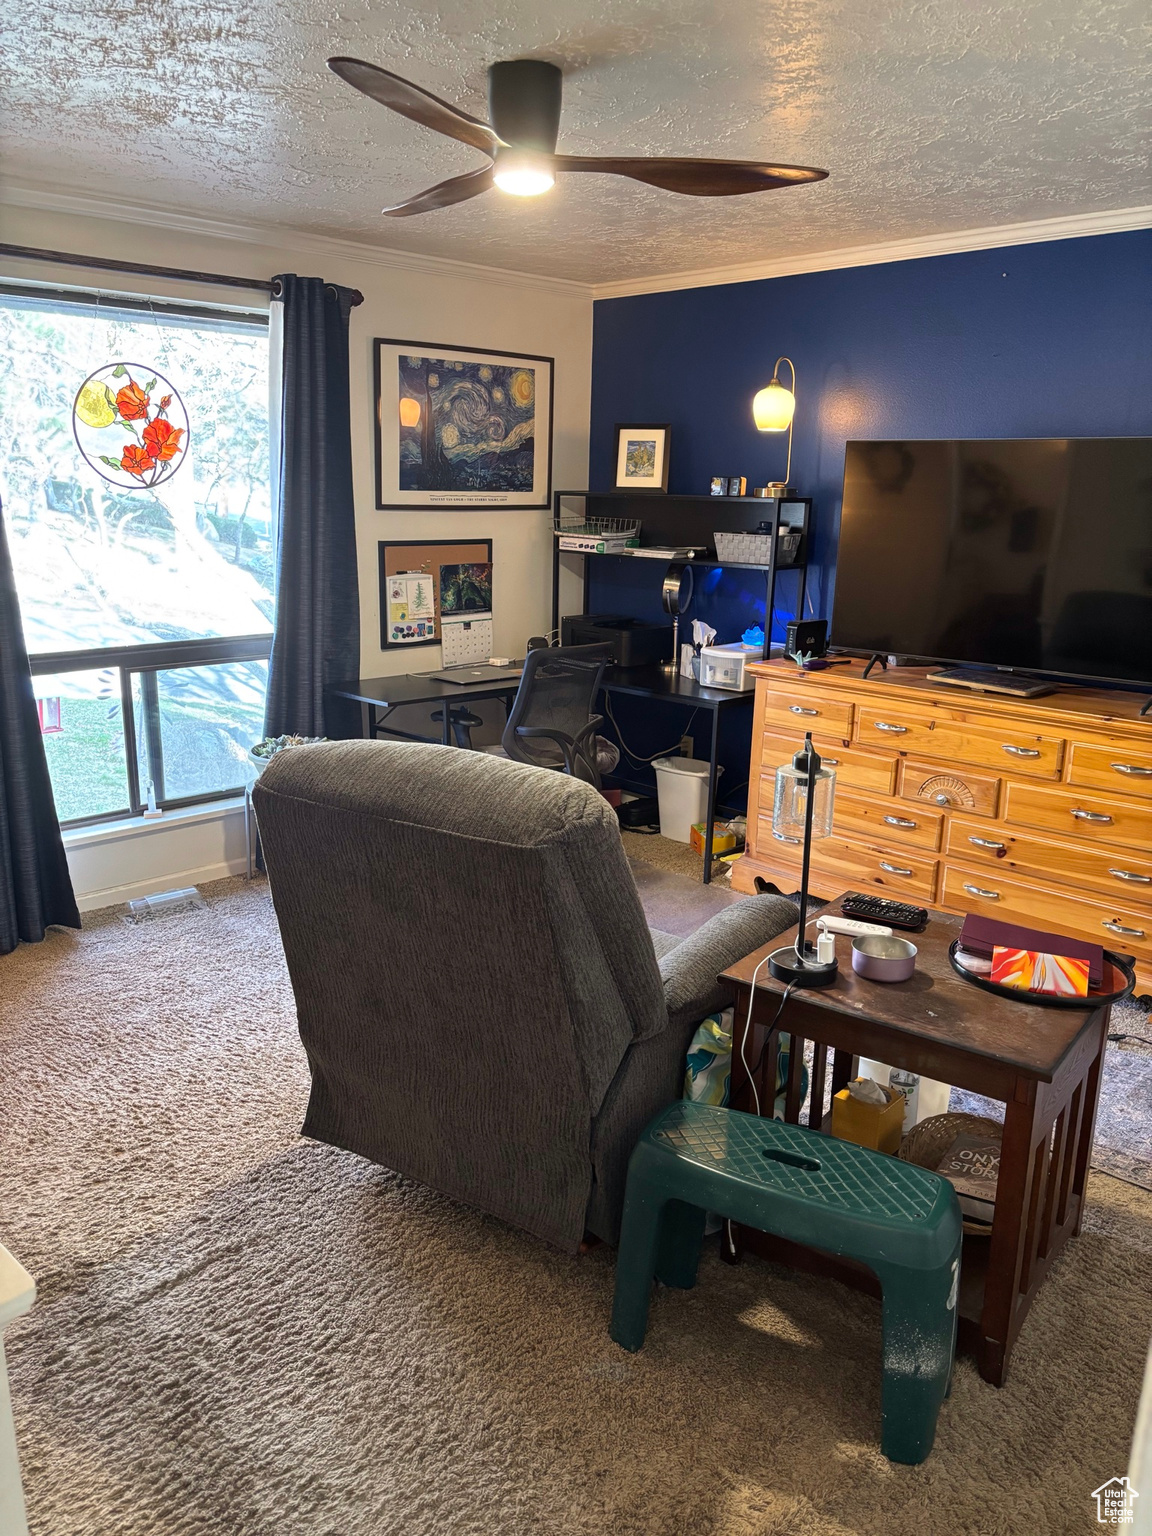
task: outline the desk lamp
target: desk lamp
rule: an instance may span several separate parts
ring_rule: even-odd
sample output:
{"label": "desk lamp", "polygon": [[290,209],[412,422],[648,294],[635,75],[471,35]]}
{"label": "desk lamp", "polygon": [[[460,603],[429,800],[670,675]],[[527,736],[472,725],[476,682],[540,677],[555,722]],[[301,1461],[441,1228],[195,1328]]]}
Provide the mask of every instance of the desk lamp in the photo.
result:
{"label": "desk lamp", "polygon": [[[776,361],[772,381],[755,395],[752,406],[753,419],[758,430],[762,432],[788,431],[787,461],[785,475],[783,482],[770,482],[767,488],[770,494],[781,496],[787,495],[791,468],[792,434],[796,400],[796,372],[791,359],[781,355]],[[779,380],[779,368],[785,362],[790,368],[792,386],[790,390]]]}
{"label": "desk lamp", "polygon": [[795,945],[779,949],[769,956],[769,970],[774,978],[799,987],[824,987],[833,984],[837,973],[837,960],[821,962],[817,957],[816,946],[804,938],[807,915],[811,844],[814,838],[823,839],[832,833],[835,773],[822,765],[808,732],[791,765],[782,765],[776,771],[773,813],[773,835],[778,841],[803,844],[799,920]]}

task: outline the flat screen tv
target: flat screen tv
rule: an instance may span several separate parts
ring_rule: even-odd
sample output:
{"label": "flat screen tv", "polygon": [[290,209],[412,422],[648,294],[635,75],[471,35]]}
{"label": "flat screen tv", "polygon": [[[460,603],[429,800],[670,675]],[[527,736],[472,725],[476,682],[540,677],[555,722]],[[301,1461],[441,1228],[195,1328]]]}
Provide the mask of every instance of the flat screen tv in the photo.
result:
{"label": "flat screen tv", "polygon": [[831,642],[838,649],[1075,679],[1103,680],[1152,691],[1152,438],[849,441],[847,447]]}

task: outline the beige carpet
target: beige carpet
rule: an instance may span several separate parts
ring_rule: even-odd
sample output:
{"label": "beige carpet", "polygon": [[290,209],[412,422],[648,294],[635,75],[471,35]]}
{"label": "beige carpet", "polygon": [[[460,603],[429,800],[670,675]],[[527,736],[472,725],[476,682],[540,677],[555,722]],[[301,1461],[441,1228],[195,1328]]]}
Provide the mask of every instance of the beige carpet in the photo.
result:
{"label": "beige carpet", "polygon": [[[622,831],[621,836],[628,857],[652,864],[665,871],[690,877],[700,882],[704,857],[690,846],[659,835]],[[717,859],[714,863],[714,881],[722,880],[727,889],[729,868]]]}
{"label": "beige carpet", "polygon": [[574,1260],[383,1170],[297,1138],[307,1083],[266,887],[218,886],[208,910],[131,929],[112,915],[0,961],[0,1235],[40,1280],[35,1312],[9,1329],[9,1360],[34,1536],[775,1536],[991,1536],[1095,1531],[1090,1491],[1124,1469],[1152,1310],[1152,1194],[1096,1175],[1085,1234],[1059,1264],[1025,1328],[1008,1387],[997,1392],[962,1363],[931,1460],[918,1470],[890,1465],[878,1453],[879,1313],[870,1299],[754,1261],[731,1271],[710,1254],[695,1292],[658,1294],[646,1350],[627,1357],[607,1339],[613,1256],[604,1249]]}

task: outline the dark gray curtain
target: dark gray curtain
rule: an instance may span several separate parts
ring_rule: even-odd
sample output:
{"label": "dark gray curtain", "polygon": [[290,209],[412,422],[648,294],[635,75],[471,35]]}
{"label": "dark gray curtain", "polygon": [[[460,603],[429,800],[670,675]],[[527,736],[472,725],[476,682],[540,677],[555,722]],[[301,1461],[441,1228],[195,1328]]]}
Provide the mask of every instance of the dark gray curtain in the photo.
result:
{"label": "dark gray curtain", "polygon": [[352,475],[349,393],[349,314],[362,295],[315,279],[283,274],[274,280],[274,300],[282,304],[282,377],[277,532],[277,600],[265,719],[265,732],[344,737],[359,734],[359,706],[325,697],[330,684],[359,677],[359,601]]}
{"label": "dark gray curtain", "polygon": [[49,925],[81,926],[64,851],[39,724],[14,577],[2,514],[0,509],[0,955],[12,952],[20,941],[38,942]]}

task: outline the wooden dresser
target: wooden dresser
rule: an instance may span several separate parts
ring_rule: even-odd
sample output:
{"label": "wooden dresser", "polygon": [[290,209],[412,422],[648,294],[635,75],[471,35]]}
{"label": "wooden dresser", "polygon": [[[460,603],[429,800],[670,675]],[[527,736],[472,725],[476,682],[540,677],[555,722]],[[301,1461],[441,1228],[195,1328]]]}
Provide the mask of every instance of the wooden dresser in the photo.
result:
{"label": "wooden dresser", "polygon": [[811,887],[828,897],[849,888],[875,891],[953,912],[992,915],[1093,940],[1137,958],[1138,992],[1152,992],[1152,718],[1140,719],[1141,695],[1070,686],[1032,701],[970,692],[932,682],[926,668],[902,668],[864,678],[862,661],[804,674],[792,662],[774,661],[752,666],[756,687],[746,853],[733,867],[732,886],[751,893],[757,875],[788,891],[797,887],[801,847],[772,833],[774,769],[791,759],[807,731],[837,778],[833,837],[813,844]]}

